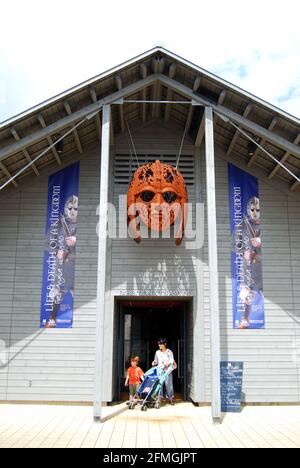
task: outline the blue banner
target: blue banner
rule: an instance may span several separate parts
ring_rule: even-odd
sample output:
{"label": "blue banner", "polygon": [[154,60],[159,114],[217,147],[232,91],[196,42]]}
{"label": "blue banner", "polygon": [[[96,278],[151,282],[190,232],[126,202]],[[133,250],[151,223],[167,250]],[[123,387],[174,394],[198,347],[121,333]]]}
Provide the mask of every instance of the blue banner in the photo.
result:
{"label": "blue banner", "polygon": [[41,328],[71,328],[73,321],[73,303],[75,270],[78,205],[79,162],[60,171],[49,177],[48,184],[48,200],[46,224],[45,232],[46,236],[44,256],[40,322]]}
{"label": "blue banner", "polygon": [[262,257],[261,218],[258,179],[231,164],[228,165],[229,174],[230,219],[232,246],[231,253],[232,275],[233,305],[233,328],[238,329],[261,329],[265,328],[264,298],[263,290]]}
{"label": "blue banner", "polygon": [[243,362],[221,362],[220,365],[221,387],[221,412],[240,412],[241,408],[242,391],[243,377]]}

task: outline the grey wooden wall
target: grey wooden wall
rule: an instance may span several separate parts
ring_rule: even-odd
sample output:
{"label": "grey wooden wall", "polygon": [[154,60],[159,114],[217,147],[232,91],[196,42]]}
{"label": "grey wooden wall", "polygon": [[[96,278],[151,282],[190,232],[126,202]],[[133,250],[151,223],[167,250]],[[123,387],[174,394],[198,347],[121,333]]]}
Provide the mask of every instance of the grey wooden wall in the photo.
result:
{"label": "grey wooden wall", "polygon": [[[140,296],[153,297],[171,297],[196,298],[198,289],[197,272],[198,252],[194,249],[187,250],[185,240],[179,248],[175,244],[174,239],[143,239],[139,246],[129,237],[125,239],[116,239],[112,241],[111,252],[111,291],[112,297],[136,297]],[[171,124],[165,125],[160,122],[150,122],[143,126],[137,131],[133,131],[135,145],[137,150],[140,164],[157,159],[175,165],[183,132]],[[118,209],[120,195],[126,195],[132,172],[127,169],[135,166],[135,157],[130,155],[130,149],[127,136],[121,136],[115,140],[114,154],[114,192],[113,197],[115,205]],[[179,167],[187,182],[189,201],[195,206],[196,197],[194,147],[191,140],[186,139]],[[195,315],[190,322],[190,345],[189,349],[191,368],[189,385],[191,396],[197,400],[199,398],[193,378],[198,368],[198,349],[196,358],[193,351]],[[108,341],[106,348],[111,349],[111,345]],[[197,312],[197,301],[193,302]],[[108,383],[112,380],[108,378]]]}
{"label": "grey wooden wall", "polygon": [[47,177],[34,180],[30,185],[14,195],[0,200],[0,330],[0,338],[6,361],[0,367],[0,400],[91,401],[93,397],[94,383],[95,315],[96,277],[97,261],[96,210],[99,199],[99,150],[95,147],[86,151],[81,161],[79,194],[80,192],[80,203],[76,267],[74,329],[40,330],[39,325],[41,287],[47,196]]}
{"label": "grey wooden wall", "polygon": [[12,321],[12,309],[14,293],[17,241],[18,224],[19,216],[20,193],[16,193],[0,205],[0,399],[5,401],[7,393],[8,368],[7,364],[9,356],[9,346]]}
{"label": "grey wooden wall", "polygon": [[[174,296],[178,295],[193,296],[197,288],[197,283],[195,273],[195,251],[186,251],[184,241],[181,247],[176,247],[173,239],[143,239],[140,245],[128,238],[114,240],[112,244],[112,294],[116,295],[129,294],[136,291],[140,296],[142,291],[150,295]],[[179,143],[180,134],[171,132],[160,125],[155,123],[134,134],[135,142],[139,155],[140,164],[157,159],[175,165],[180,142]],[[114,199],[115,205],[119,207],[119,195],[126,195],[131,177],[128,170],[128,144],[126,138],[121,138],[116,142],[115,151],[114,168],[115,172]],[[188,192],[190,202],[195,204],[194,163],[194,146],[187,143],[184,148],[184,153],[181,159],[180,170],[189,179]],[[122,166],[125,167],[127,177],[122,179],[120,174]]]}
{"label": "grey wooden wall", "polygon": [[[95,145],[86,150],[81,159],[80,184],[80,203],[76,270],[74,327],[70,330],[39,330],[41,284],[47,193],[47,177],[33,179],[30,185],[8,197],[0,197],[0,400],[93,401],[97,258],[96,211],[99,199],[99,147]],[[222,153],[217,149],[216,165],[217,177],[217,202],[221,311],[221,337],[222,359],[245,360],[245,399],[249,402],[291,402],[300,400],[300,291],[300,254],[299,239],[300,231],[299,196],[295,197],[283,190],[279,184],[267,182],[264,177],[260,177],[264,243],[264,279],[266,302],[266,330],[250,331],[232,330],[229,214],[227,180],[227,164]],[[139,247],[131,239],[115,240],[108,243],[108,273],[105,316],[105,359],[104,399],[109,401],[112,396],[114,342],[113,338],[115,298],[148,289],[149,294],[168,296],[179,290],[182,297],[191,297],[193,301],[193,318],[190,322],[190,395],[196,401],[210,401],[210,389],[209,288],[206,238],[204,248],[198,251],[175,247],[173,240],[144,240]],[[174,159],[183,133],[174,126],[151,123],[133,132],[138,152],[142,155]],[[188,188],[190,200],[206,202],[204,156],[196,151],[195,161],[190,161],[196,150],[188,139],[183,149],[184,172],[189,182]],[[111,177],[128,153],[128,138],[121,136],[115,140],[115,146],[111,156]],[[117,205],[119,194],[127,193],[126,170],[121,178],[120,171],[110,185],[110,197]]]}
{"label": "grey wooden wall", "polygon": [[[229,201],[227,179],[227,163],[221,150],[217,149],[216,166],[219,271],[220,281],[221,348],[221,359],[244,361],[245,368],[244,387],[244,399],[248,402],[300,402],[300,344],[299,340],[300,328],[299,294],[300,262],[299,236],[300,232],[300,201],[278,184],[269,182],[265,177],[259,177],[262,218],[263,248],[263,268],[266,322],[266,330],[249,330],[241,331],[232,329],[232,296],[230,250]],[[209,281],[207,261],[207,242],[204,249],[205,269],[205,321],[206,401],[210,399],[210,333],[209,310]],[[203,177],[205,180],[205,169],[203,164]],[[238,161],[231,161],[238,165]],[[253,174],[257,173],[255,168]]]}

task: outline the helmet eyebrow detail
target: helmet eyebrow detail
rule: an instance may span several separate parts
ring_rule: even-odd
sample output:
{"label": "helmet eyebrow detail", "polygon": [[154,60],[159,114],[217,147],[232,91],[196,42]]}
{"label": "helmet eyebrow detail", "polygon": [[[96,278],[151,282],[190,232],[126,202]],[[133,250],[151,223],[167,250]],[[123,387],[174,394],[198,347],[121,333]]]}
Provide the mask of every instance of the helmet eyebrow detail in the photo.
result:
{"label": "helmet eyebrow detail", "polygon": [[186,204],[188,200],[187,192],[185,182],[183,176],[177,169],[170,165],[162,163],[158,159],[155,162],[146,164],[138,168],[133,175],[127,194],[128,223],[130,224],[131,234],[136,242],[141,242],[140,225],[142,221],[149,229],[160,232],[165,231],[177,221],[179,226],[175,236],[176,240],[176,246],[181,244],[184,234],[184,230],[186,222]]}

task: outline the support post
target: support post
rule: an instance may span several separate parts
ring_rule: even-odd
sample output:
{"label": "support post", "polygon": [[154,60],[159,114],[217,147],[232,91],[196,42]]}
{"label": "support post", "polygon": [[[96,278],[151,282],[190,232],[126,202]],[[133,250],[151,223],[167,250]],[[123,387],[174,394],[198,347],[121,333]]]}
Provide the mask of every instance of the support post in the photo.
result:
{"label": "support post", "polygon": [[216,200],[215,181],[214,135],[213,122],[213,112],[212,108],[207,106],[205,109],[205,136],[206,158],[207,201],[208,237],[209,268],[210,288],[210,306],[211,328],[211,395],[212,415],[214,422],[220,422],[221,414],[220,368],[220,337],[219,314],[219,290],[218,267],[217,240]]}
{"label": "support post", "polygon": [[107,224],[108,218],[107,209],[108,195],[109,173],[110,132],[110,126],[111,116],[110,105],[104,104],[102,110],[102,131],[101,154],[100,193],[99,215],[98,236],[98,264],[97,275],[96,328],[96,344],[95,367],[95,387],[94,410],[94,419],[101,421],[102,411],[103,366],[104,325],[105,303],[106,258],[107,236]]}

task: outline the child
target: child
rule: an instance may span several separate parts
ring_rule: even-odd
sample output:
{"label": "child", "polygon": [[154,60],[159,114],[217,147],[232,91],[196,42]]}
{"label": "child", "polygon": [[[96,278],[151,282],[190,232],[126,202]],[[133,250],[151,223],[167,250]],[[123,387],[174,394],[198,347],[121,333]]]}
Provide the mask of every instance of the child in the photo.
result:
{"label": "child", "polygon": [[131,365],[128,369],[125,384],[126,388],[127,387],[129,383],[130,400],[131,400],[137,391],[139,387],[141,379],[143,380],[144,373],[140,367],[138,367],[139,361],[139,357],[137,356],[132,356],[130,360],[131,364]]}

